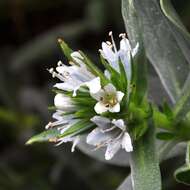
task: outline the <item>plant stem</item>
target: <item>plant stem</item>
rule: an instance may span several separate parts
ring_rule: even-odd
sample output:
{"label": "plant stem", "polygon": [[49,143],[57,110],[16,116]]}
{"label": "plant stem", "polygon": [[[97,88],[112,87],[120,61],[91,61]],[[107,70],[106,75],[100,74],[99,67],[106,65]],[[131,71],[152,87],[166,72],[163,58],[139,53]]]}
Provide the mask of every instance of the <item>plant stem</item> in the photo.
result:
{"label": "plant stem", "polygon": [[161,178],[159,164],[159,160],[156,151],[154,129],[153,125],[150,125],[149,128],[148,132],[139,141],[135,142],[134,146],[134,150],[131,154],[130,164],[131,168],[131,174],[132,180],[133,190],[161,190]]}

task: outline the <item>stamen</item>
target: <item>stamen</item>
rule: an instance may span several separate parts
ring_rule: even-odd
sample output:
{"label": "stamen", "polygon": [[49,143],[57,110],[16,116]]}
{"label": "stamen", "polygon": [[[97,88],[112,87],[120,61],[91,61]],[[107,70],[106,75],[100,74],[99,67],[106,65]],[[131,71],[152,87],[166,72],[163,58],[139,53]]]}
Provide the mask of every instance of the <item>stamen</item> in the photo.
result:
{"label": "stamen", "polygon": [[113,46],[115,52],[117,52],[117,50],[113,36],[112,30],[111,32],[110,30],[109,35],[111,38],[111,39]]}
{"label": "stamen", "polygon": [[51,138],[47,141],[57,143],[58,141],[58,139],[56,138]]}
{"label": "stamen", "polygon": [[106,43],[107,45],[112,46],[112,45],[110,41],[106,41]]}
{"label": "stamen", "polygon": [[63,66],[63,63],[60,61],[58,61],[57,65],[59,66]]}
{"label": "stamen", "polygon": [[51,74],[54,72],[54,69],[52,68],[46,70]]}
{"label": "stamen", "polygon": [[45,127],[46,130],[50,129],[51,127],[52,129],[52,122],[49,122]]}
{"label": "stamen", "polygon": [[126,33],[123,33],[119,34],[119,37],[124,38],[126,38]]}
{"label": "stamen", "polygon": [[103,133],[108,132],[113,130],[117,127],[116,126],[112,126],[111,128],[103,130],[100,131]]}

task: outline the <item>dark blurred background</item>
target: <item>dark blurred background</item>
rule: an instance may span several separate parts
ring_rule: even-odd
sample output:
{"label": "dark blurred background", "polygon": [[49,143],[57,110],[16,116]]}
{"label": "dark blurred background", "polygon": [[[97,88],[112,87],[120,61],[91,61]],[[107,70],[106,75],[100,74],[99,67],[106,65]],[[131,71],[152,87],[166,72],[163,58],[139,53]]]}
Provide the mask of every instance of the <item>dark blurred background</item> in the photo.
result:
{"label": "dark blurred background", "polygon": [[[78,150],[74,153],[70,152],[71,144],[66,144],[56,147],[48,143],[29,146],[25,146],[25,143],[29,137],[43,130],[45,125],[51,118],[51,113],[47,110],[48,105],[53,104],[53,94],[50,89],[55,82],[46,70],[46,68],[55,67],[58,60],[66,60],[57,44],[57,38],[61,37],[70,44],[73,49],[81,49],[91,56],[93,60],[97,60],[97,54],[103,40],[108,39],[108,32],[112,30],[116,38],[120,33],[125,31],[120,9],[120,1],[112,0],[13,0],[0,0],[0,190],[63,190],[74,190],[78,189],[87,190],[114,190],[124,179],[129,172],[128,168],[112,166],[95,160],[85,155]],[[189,188],[182,185],[176,184],[173,178],[172,173],[173,169],[183,161],[181,158],[173,158],[172,160],[164,162],[162,165],[164,184],[172,189],[184,190]],[[184,0],[173,0],[174,5],[186,27],[190,30],[190,1]]]}

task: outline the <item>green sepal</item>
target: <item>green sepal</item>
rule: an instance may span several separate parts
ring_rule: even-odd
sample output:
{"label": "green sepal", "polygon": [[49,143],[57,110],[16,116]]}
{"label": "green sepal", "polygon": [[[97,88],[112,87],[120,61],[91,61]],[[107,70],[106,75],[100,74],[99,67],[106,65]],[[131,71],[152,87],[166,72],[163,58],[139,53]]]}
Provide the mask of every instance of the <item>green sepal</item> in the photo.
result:
{"label": "green sepal", "polygon": [[134,121],[140,122],[145,120],[151,117],[152,113],[152,108],[150,104],[149,105],[148,110],[146,107],[146,109],[142,107],[139,106],[139,107],[135,105],[132,101],[129,105],[128,109],[128,113],[131,115],[130,118],[131,121],[136,120]]}
{"label": "green sepal", "polygon": [[172,140],[176,137],[175,136],[173,133],[165,132],[160,132],[156,134],[156,136],[158,139],[167,141],[168,140]]}
{"label": "green sepal", "polygon": [[120,76],[120,80],[123,86],[123,90],[122,90],[126,95],[128,87],[129,83],[127,78],[127,74],[126,74],[124,66],[120,59],[119,58],[119,62]]}
{"label": "green sepal", "polygon": [[73,93],[72,91],[67,91],[59,89],[55,87],[52,89],[52,93],[53,92],[57,94],[62,94],[72,97]]}
{"label": "green sepal", "polygon": [[87,107],[95,105],[96,102],[97,101],[92,98],[88,97],[83,98],[85,97],[79,97],[75,96],[77,97],[72,97],[72,101],[77,105],[82,106],[89,106]]}
{"label": "green sepal", "polygon": [[124,84],[123,86],[121,79],[121,74],[112,67],[102,56],[103,55],[100,55],[100,59],[102,64],[103,64],[105,68],[110,74],[110,82],[115,86],[117,90],[119,90],[123,92],[125,92],[124,88],[125,89],[124,87],[123,89]]}
{"label": "green sepal", "polygon": [[163,107],[163,113],[165,113],[169,120],[170,118],[172,120],[174,116],[173,112],[171,108],[167,102],[165,101],[163,104],[162,109]]}
{"label": "green sepal", "polygon": [[72,56],[71,58],[71,53],[74,51],[66,44],[68,43],[65,43],[62,39],[58,39],[58,43],[59,43],[62,50],[64,54],[67,58],[69,61],[73,61]]}
{"label": "green sepal", "polygon": [[70,135],[74,136],[77,135],[94,126],[94,124],[90,122],[88,121],[90,120],[84,119],[79,121],[73,125],[62,134],[59,136],[62,138],[67,136]]}
{"label": "green sepal", "polygon": [[190,143],[187,143],[186,159],[186,164],[176,170],[174,174],[176,181],[178,181],[180,183],[187,184],[185,185],[190,185]]}
{"label": "green sepal", "polygon": [[85,107],[87,108],[83,108],[75,112],[74,114],[76,117],[77,118],[91,118],[95,115],[96,115],[95,111],[94,110],[89,108],[90,107]]}
{"label": "green sepal", "polygon": [[59,138],[60,134],[60,132],[56,129],[50,129],[48,130],[47,130],[30,138],[26,143],[26,145],[28,145],[38,142],[45,142],[55,139]]}
{"label": "green sepal", "polygon": [[48,110],[51,111],[56,111],[58,109],[54,106],[48,106]]}
{"label": "green sepal", "polygon": [[147,122],[143,122],[137,125],[133,125],[133,127],[131,127],[132,131],[131,129],[131,134],[134,140],[135,141],[139,140],[146,132],[148,128]]}
{"label": "green sepal", "polygon": [[161,112],[154,106],[153,111],[153,120],[156,127],[168,130],[170,130],[168,131],[172,130],[173,123],[172,122],[170,119],[168,119],[167,115]]}
{"label": "green sepal", "polygon": [[94,64],[93,63],[82,51],[80,51],[78,52],[82,55],[83,59],[84,60],[80,60],[83,61],[91,72],[95,75],[100,77],[101,81],[101,82],[103,86],[107,84],[109,81],[105,76],[103,72]]}

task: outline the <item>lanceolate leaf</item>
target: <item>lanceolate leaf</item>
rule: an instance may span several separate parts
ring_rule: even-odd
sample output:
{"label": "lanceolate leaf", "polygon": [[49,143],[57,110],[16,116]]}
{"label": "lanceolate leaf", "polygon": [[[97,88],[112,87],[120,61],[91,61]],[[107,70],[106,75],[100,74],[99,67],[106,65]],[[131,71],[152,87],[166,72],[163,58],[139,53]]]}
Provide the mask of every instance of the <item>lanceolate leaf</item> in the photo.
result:
{"label": "lanceolate leaf", "polygon": [[173,25],[163,13],[161,9],[157,0],[123,0],[123,15],[129,38],[133,46],[138,42],[141,34],[143,35],[143,40],[147,56],[149,60],[154,67],[160,77],[161,81],[169,95],[174,104],[180,95],[181,91],[187,76],[189,70],[187,62],[181,49],[173,33],[173,28],[169,27],[171,23]]}
{"label": "lanceolate leaf", "polygon": [[[132,84],[136,86],[131,87],[134,88],[134,100],[137,105],[140,105],[142,102],[144,98],[147,93],[147,61],[143,45],[141,42],[139,45],[139,50],[137,54],[134,59],[133,64],[133,78]],[[142,39],[141,37],[140,41]]]}
{"label": "lanceolate leaf", "polygon": [[188,80],[185,85],[180,98],[176,104],[174,109],[174,113],[177,119],[178,120],[182,119],[186,116],[189,111],[190,113],[190,77],[189,75]]}
{"label": "lanceolate leaf", "polygon": [[[160,2],[161,8],[166,17],[172,22],[174,27],[173,28],[173,33],[176,38],[176,39],[188,62],[190,63],[190,56],[189,52],[190,48],[190,35],[189,33],[184,26],[176,12],[171,3],[171,0],[160,0]],[[172,27],[172,23],[170,26]]]}
{"label": "lanceolate leaf", "polygon": [[174,174],[177,181],[181,183],[183,183],[187,185],[190,185],[190,143],[187,144],[186,159],[186,164],[175,171],[175,174]]}
{"label": "lanceolate leaf", "polygon": [[130,163],[131,167],[131,176],[133,184],[133,190],[161,190],[161,180],[159,167],[159,163],[156,151],[155,143],[154,128],[153,126],[149,126],[149,129],[146,135],[145,135],[134,144],[134,150],[131,154],[131,159]]}

